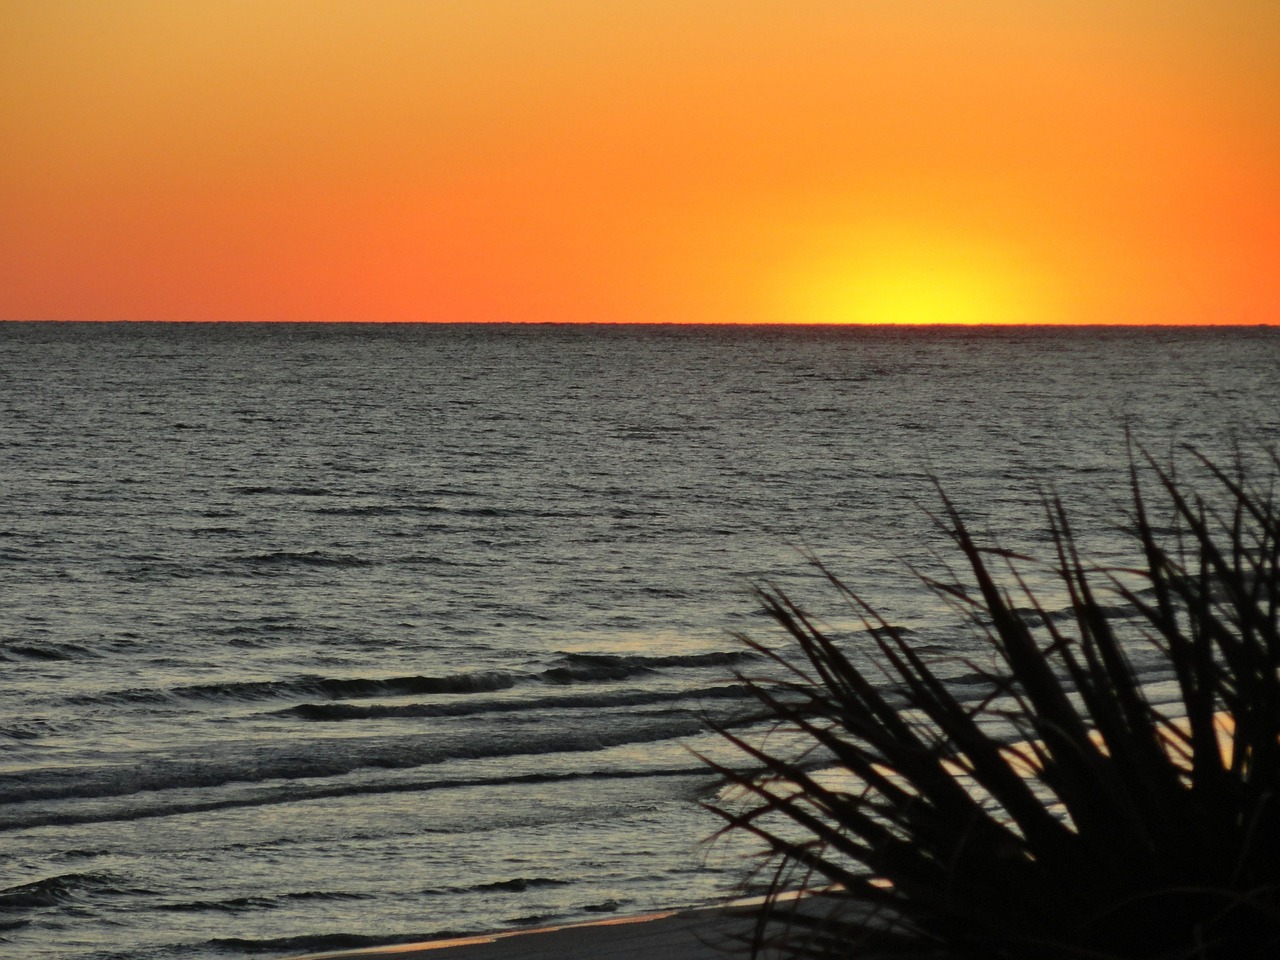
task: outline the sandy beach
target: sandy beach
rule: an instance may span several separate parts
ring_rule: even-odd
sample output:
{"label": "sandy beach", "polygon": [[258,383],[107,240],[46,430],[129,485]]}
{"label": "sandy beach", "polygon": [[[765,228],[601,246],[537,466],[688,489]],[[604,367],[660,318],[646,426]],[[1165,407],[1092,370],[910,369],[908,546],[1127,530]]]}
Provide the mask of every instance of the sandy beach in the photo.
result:
{"label": "sandy beach", "polygon": [[744,953],[745,948],[734,938],[748,930],[749,919],[740,911],[717,908],[671,911],[613,919],[592,923],[484,934],[471,937],[310,954],[288,960],[353,960],[392,957],[402,960],[425,958],[432,960],[600,960],[646,960],[660,956],[664,960],[715,960]]}

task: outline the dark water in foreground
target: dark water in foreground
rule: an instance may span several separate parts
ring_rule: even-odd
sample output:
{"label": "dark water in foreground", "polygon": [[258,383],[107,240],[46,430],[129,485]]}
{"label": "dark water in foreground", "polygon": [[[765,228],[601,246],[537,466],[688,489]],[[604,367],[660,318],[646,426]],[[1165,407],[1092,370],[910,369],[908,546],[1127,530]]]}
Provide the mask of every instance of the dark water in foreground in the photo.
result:
{"label": "dark water in foreground", "polygon": [[172,958],[263,956],[705,902],[733,891],[738,861],[698,845],[714,826],[697,804],[716,789],[687,748],[715,749],[702,724],[744,705],[732,671],[751,665],[727,631],[768,634],[745,589],[763,577],[820,597],[799,552],[812,549],[928,642],[964,652],[968,637],[893,561],[941,543],[922,508],[933,504],[932,473],[975,522],[1027,547],[1043,546],[1036,486],[1050,483],[1088,516],[1081,533],[1097,557],[1117,552],[1116,507],[1126,496],[1123,426],[1161,451],[1177,440],[1225,456],[1232,437],[1275,439],[1280,421],[1280,335],[1271,330],[946,330],[2,324],[0,336],[0,956]]}

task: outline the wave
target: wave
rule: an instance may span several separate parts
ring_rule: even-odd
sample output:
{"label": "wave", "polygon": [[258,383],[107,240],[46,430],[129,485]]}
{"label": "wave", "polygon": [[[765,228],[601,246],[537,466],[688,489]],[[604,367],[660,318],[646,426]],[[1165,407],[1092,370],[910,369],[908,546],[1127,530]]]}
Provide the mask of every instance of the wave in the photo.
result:
{"label": "wave", "polygon": [[193,537],[222,537],[243,538],[248,536],[248,532],[240,528],[223,525],[214,525],[210,526],[192,528],[190,532]]}
{"label": "wave", "polygon": [[275,909],[279,906],[272,898],[262,897],[242,897],[219,901],[196,901],[180,903],[160,903],[154,905],[154,909],[163,912],[215,912],[240,913],[261,910]]}
{"label": "wave", "polygon": [[745,685],[730,685],[679,691],[631,691],[615,694],[591,694],[512,700],[486,700],[477,702],[390,704],[363,705],[344,703],[305,703],[273,712],[274,715],[294,716],[307,721],[334,721],[400,718],[454,717],[490,713],[544,711],[554,709],[592,709],[655,705],[661,703],[715,699],[750,699],[751,695]]}
{"label": "wave", "polygon": [[536,509],[520,507],[468,506],[446,506],[438,504],[407,501],[396,503],[375,503],[340,506],[321,506],[313,508],[308,512],[325,516],[386,517],[419,514],[424,515],[448,514],[455,517],[489,519],[534,518],[562,519],[581,518],[581,513],[558,510]]}
{"label": "wave", "polygon": [[9,718],[0,729],[0,736],[14,741],[34,741],[59,732],[59,726],[50,721],[43,718]]}
{"label": "wave", "polygon": [[339,491],[323,487],[314,487],[298,485],[287,485],[283,486],[269,485],[244,485],[231,488],[231,492],[239,495],[248,496],[271,495],[308,497],[329,496],[339,495]]}
{"label": "wave", "polygon": [[162,703],[176,699],[248,701],[282,699],[321,698],[332,701],[397,696],[485,693],[508,689],[520,684],[542,682],[559,686],[572,684],[618,681],[674,668],[695,669],[723,668],[759,658],[749,650],[666,656],[626,656],[595,654],[562,654],[551,666],[539,672],[521,673],[499,670],[483,670],[444,676],[411,675],[383,678],[336,678],[313,675],[276,680],[234,681],[179,686],[167,689],[141,688],[68,697],[69,702],[81,704]]}
{"label": "wave", "polygon": [[168,689],[135,689],[69,697],[69,702],[81,704],[162,703],[183,699],[211,701],[249,701],[319,697],[335,701],[383,696],[442,694],[470,694],[503,690],[515,685],[516,677],[501,671],[482,671],[442,677],[408,676],[377,679],[363,678],[330,678],[319,676],[307,676],[283,680],[235,681],[181,686]]}
{"label": "wave", "polygon": [[431,694],[469,694],[507,689],[515,685],[516,679],[512,674],[501,671],[479,671],[439,677],[415,675],[377,679],[361,678],[328,678],[316,676],[276,681],[247,681],[194,685],[174,688],[170,694],[183,698],[217,700],[225,699],[244,700],[277,699],[301,696],[321,696],[331,700],[361,699],[376,696],[397,696]]}
{"label": "wave", "polygon": [[148,798],[113,808],[98,807],[57,812],[46,809],[15,813],[8,820],[0,821],[0,831],[50,826],[66,826],[93,823],[130,822],[151,818],[205,813],[230,809],[251,808],[318,800],[485,787],[527,785],[580,781],[602,781],[626,779],[691,778],[706,781],[710,775],[705,764],[686,767],[643,770],[601,770],[555,773],[514,774],[489,777],[332,784],[290,783],[281,787],[236,795],[183,800],[160,797],[155,792]]}
{"label": "wave", "polygon": [[209,912],[242,913],[277,909],[291,903],[307,901],[348,901],[372,899],[374,895],[342,892],[308,891],[255,897],[249,896],[210,901],[197,901],[155,904],[155,909],[164,912]]}
{"label": "wave", "polygon": [[0,889],[0,912],[15,912],[41,908],[54,907],[76,902],[89,895],[110,894],[129,895],[148,894],[152,892],[129,888],[121,879],[109,874],[69,873],[11,887]]}
{"label": "wave", "polygon": [[432,504],[422,504],[409,503],[405,504],[374,504],[334,507],[315,507],[311,512],[319,515],[334,516],[370,517],[395,516],[407,514],[432,514],[450,512],[448,508]]}
{"label": "wave", "polygon": [[[157,553],[129,553],[105,558],[104,571],[126,583],[149,583],[168,580],[203,580],[211,576],[222,577],[229,573],[241,573],[246,566],[254,573],[271,573],[290,566],[356,567],[374,566],[374,562],[363,558],[315,551],[279,551],[257,554],[210,557],[205,555],[176,557]],[[250,536],[250,532],[223,526],[192,529],[192,537],[211,537],[217,539],[239,539]]]}
{"label": "wave", "polygon": [[465,888],[455,888],[449,892],[486,892],[490,891],[505,892],[523,892],[531,888],[566,886],[572,882],[543,877],[527,878],[520,877],[502,881],[497,881],[480,884]]}
{"label": "wave", "polygon": [[[1013,607],[1013,613],[1029,625],[1034,626],[1042,622],[1062,623],[1076,620],[1080,611],[1074,606],[1070,606],[1042,611],[1034,607]],[[1137,612],[1137,608],[1127,602],[1108,605],[1102,605],[1097,609],[1101,615],[1110,619],[1133,617]]]}
{"label": "wave", "polygon": [[0,645],[0,658],[8,660],[73,661],[95,657],[94,653],[86,647],[70,642],[54,643],[13,642]]}
{"label": "wave", "polygon": [[161,704],[171,702],[175,697],[168,691],[158,689],[137,688],[92,694],[79,694],[66,697],[65,703],[80,705],[118,705],[141,704]]}
{"label": "wave", "polygon": [[619,680],[672,668],[702,668],[731,666],[756,659],[758,655],[746,650],[697,654],[657,656],[592,654],[563,654],[556,665],[543,671],[538,676],[546,681],[562,684],[586,681]]}
{"label": "wave", "polygon": [[318,550],[310,551],[275,551],[234,558],[234,562],[247,566],[257,571],[271,571],[281,568],[300,567],[368,567],[374,565],[372,561],[362,557],[329,553]]}
{"label": "wave", "polygon": [[[99,765],[44,765],[0,778],[0,804],[14,804],[5,813],[4,829],[46,823],[80,822],[85,814],[90,819],[132,819],[156,810],[172,813],[303,799],[309,796],[341,796],[377,789],[386,772],[440,767],[458,760],[504,760],[508,765],[556,754],[587,754],[622,746],[651,744],[698,735],[706,728],[699,712],[683,708],[647,713],[605,712],[559,719],[532,717],[527,722],[484,726],[448,736],[407,735],[346,737],[281,737],[272,741],[247,740],[206,746],[198,752],[184,746],[142,753]],[[434,778],[420,782],[417,791],[453,784],[446,767]],[[344,782],[331,782],[357,772],[363,775]],[[49,803],[65,804],[61,809],[40,808]],[[516,766],[510,776],[523,776]]]}

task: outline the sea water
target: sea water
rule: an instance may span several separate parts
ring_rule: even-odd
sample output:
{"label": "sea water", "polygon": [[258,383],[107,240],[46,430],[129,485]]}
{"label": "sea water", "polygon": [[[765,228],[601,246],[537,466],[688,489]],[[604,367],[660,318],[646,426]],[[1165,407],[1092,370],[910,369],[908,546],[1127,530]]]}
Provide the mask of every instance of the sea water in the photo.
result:
{"label": "sea water", "polygon": [[718,787],[694,752],[720,750],[706,723],[729,720],[747,707],[736,673],[755,666],[733,631],[774,639],[750,592],[768,582],[821,605],[830,596],[806,558],[816,555],[932,648],[972,655],[973,636],[902,567],[946,549],[935,479],[974,526],[1033,552],[1047,548],[1041,496],[1062,495],[1091,554],[1111,561],[1129,550],[1118,527],[1129,495],[1125,431],[1160,458],[1181,443],[1221,458],[1276,438],[1280,414],[1280,334],[1270,329],[893,329],[511,326],[6,324],[0,338],[0,957],[207,958],[270,956],[693,905],[733,895],[745,865],[732,851],[703,842],[718,826],[701,805]]}

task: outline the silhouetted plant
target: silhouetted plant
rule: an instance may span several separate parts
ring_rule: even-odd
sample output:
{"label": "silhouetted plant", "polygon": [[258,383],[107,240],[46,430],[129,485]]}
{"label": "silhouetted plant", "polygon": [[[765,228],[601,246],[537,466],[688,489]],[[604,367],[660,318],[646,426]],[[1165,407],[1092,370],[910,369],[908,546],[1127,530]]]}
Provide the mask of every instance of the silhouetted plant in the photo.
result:
{"label": "silhouetted plant", "polygon": [[[769,677],[741,677],[773,723],[767,737],[719,728],[749,763],[714,765],[737,793],[713,805],[731,831],[747,832],[763,843],[767,892],[756,922],[752,954],[774,950],[793,957],[1070,958],[1259,958],[1280,956],[1280,669],[1280,520],[1270,486],[1252,484],[1241,466],[1225,471],[1204,458],[1207,499],[1145,455],[1130,471],[1134,509],[1128,529],[1139,561],[1130,569],[1090,567],[1081,557],[1060,500],[1045,504],[1056,555],[1046,566],[1070,599],[1066,617],[1046,610],[1025,578],[1028,559],[977,542],[945,496],[939,519],[964,561],[964,577],[920,577],[986,637],[996,666],[982,668],[988,693],[975,703],[960,698],[906,636],[833,575],[829,581],[863,622],[868,650],[851,651],[780,590],[762,589],[758,599],[796,646],[784,651],[741,638],[775,667]],[[1173,702],[1155,706],[1131,659],[1141,645],[1177,680]],[[1170,516],[1153,519],[1154,501]]]}

